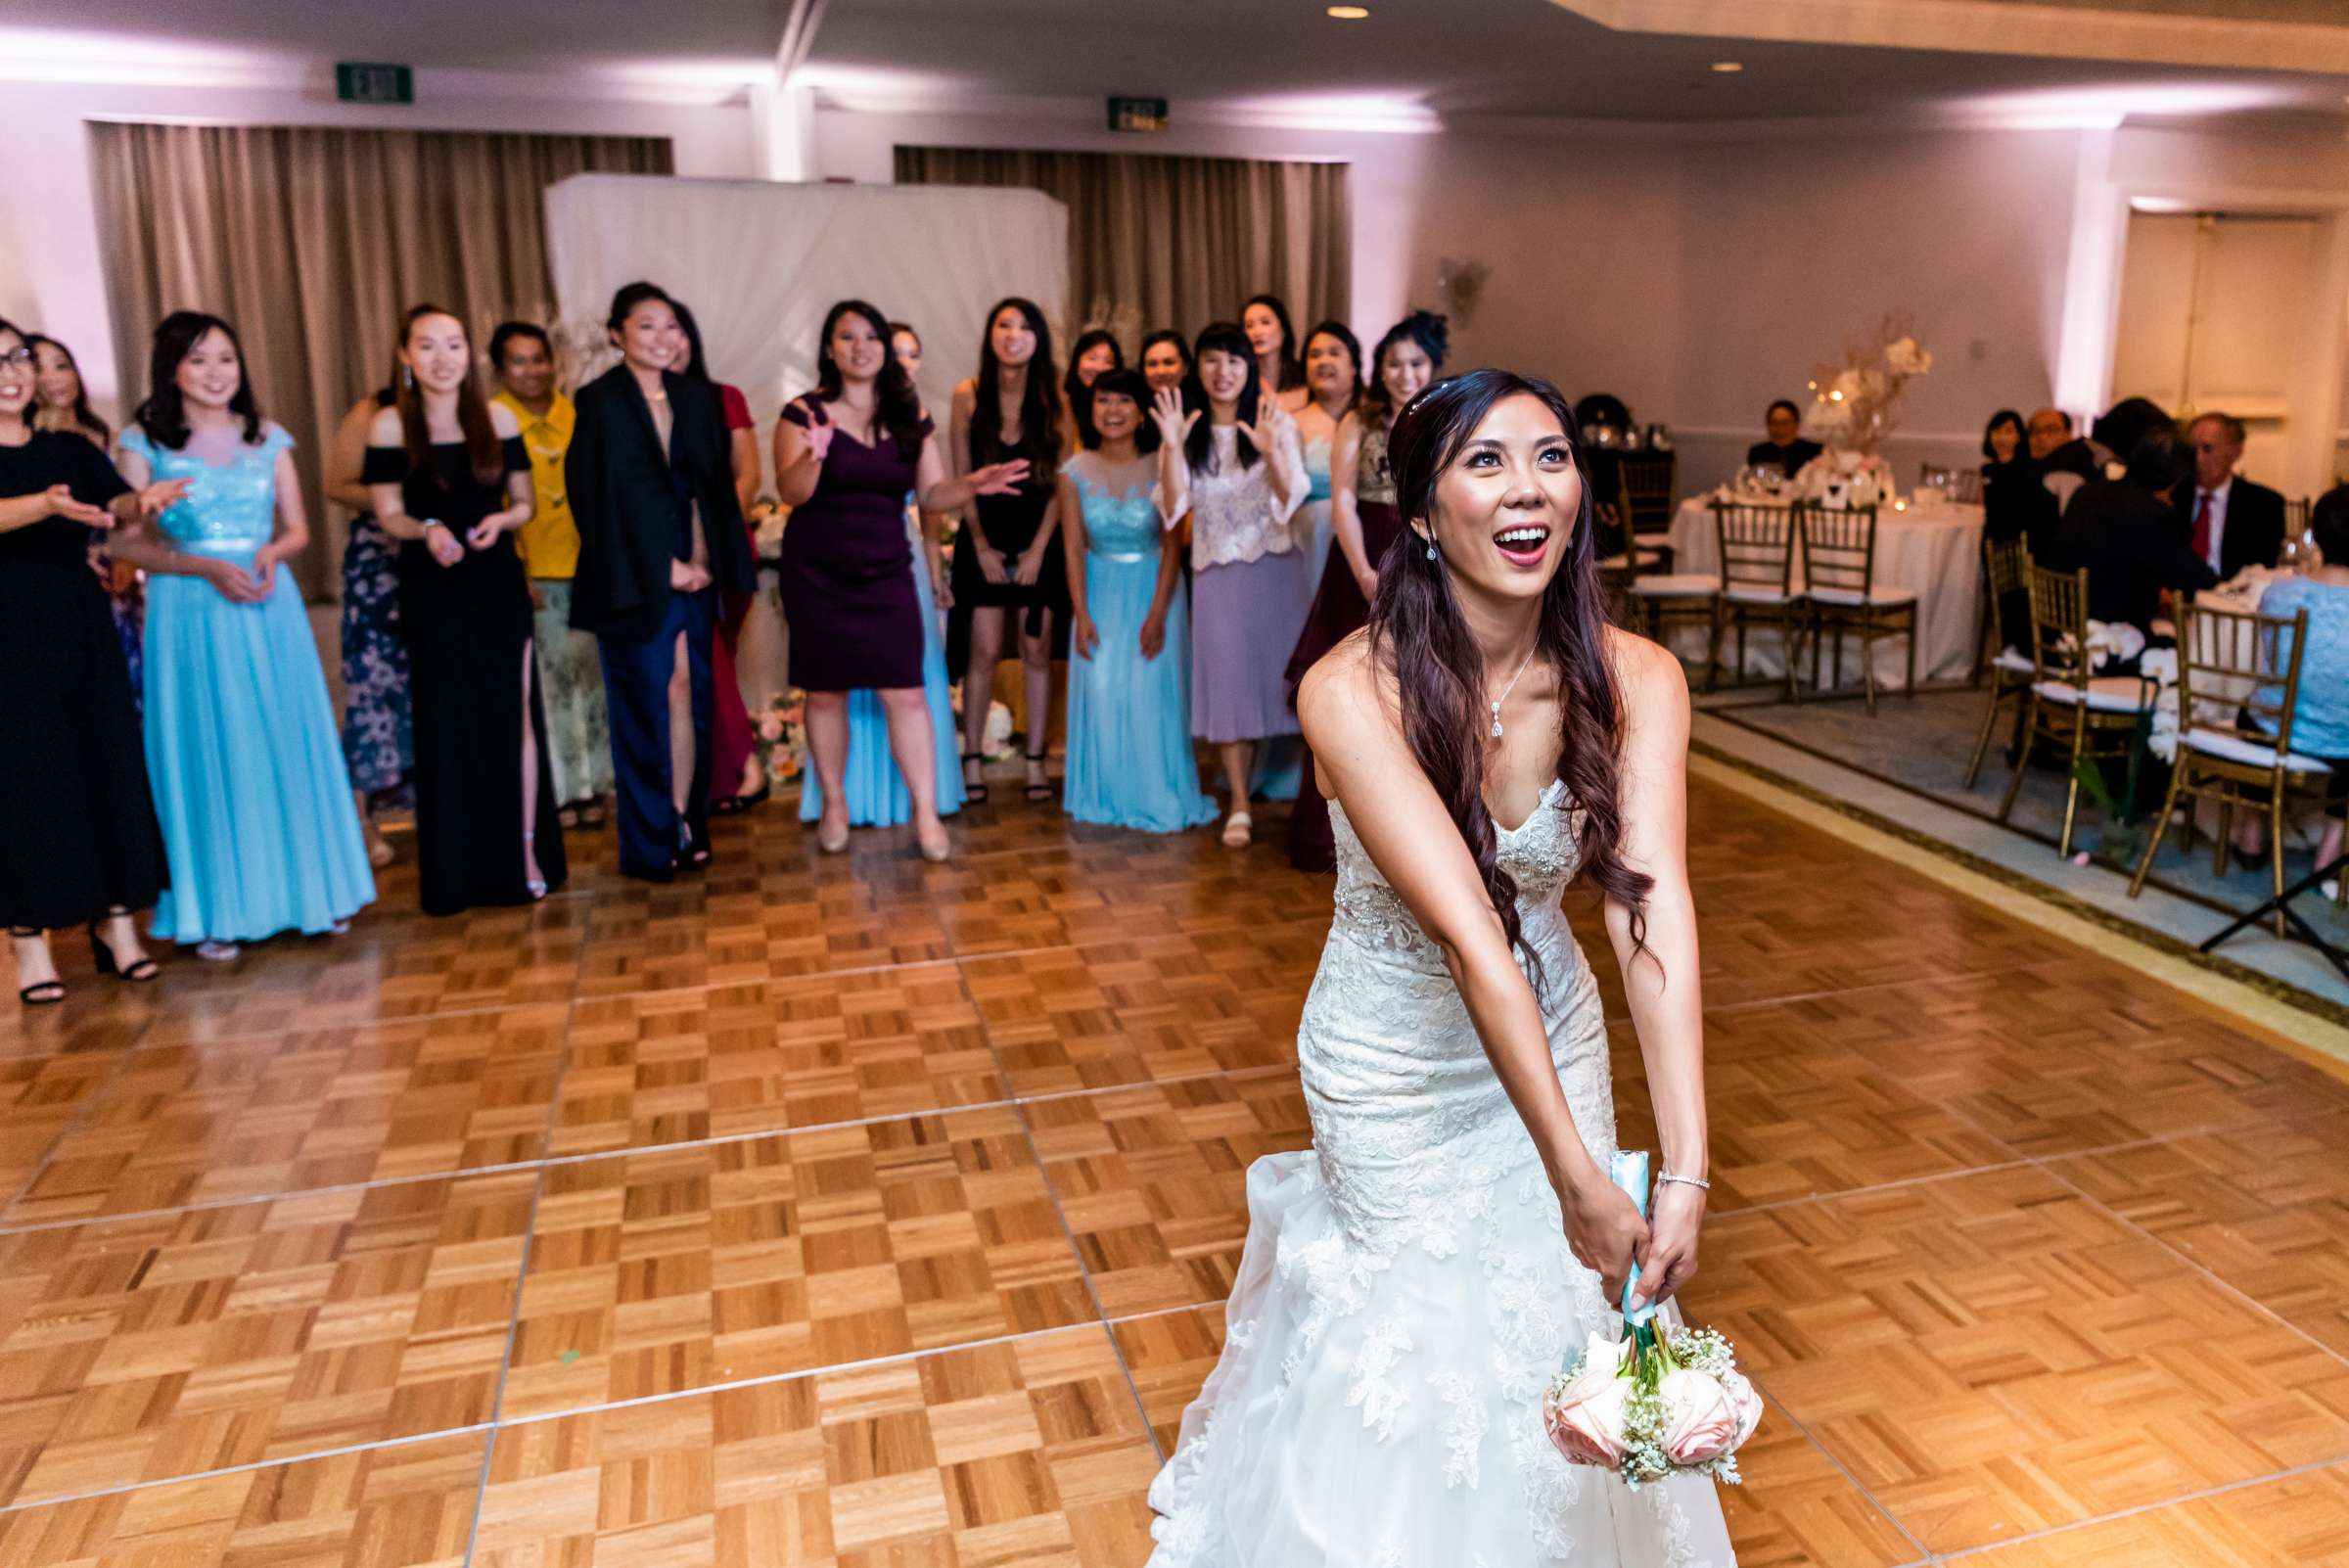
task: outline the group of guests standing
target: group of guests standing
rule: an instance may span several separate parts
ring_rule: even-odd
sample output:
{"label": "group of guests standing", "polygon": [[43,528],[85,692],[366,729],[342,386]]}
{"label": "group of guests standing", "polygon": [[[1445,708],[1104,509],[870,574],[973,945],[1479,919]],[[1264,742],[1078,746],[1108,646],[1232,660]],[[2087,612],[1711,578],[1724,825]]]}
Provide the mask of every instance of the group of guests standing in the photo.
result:
{"label": "group of guests standing", "polygon": [[[1298,342],[1282,301],[1265,295],[1187,341],[1172,330],[1150,333],[1131,368],[1114,336],[1094,330],[1076,340],[1064,377],[1042,310],[1025,298],[1004,299],[988,313],[976,373],[954,388],[944,448],[913,389],[920,336],[862,300],[834,305],[818,343],[818,387],[787,404],[774,437],[778,492],[793,512],[784,534],[780,585],[792,642],[791,682],[805,691],[812,776],[802,806],[830,853],[863,820],[895,820],[864,800],[886,750],[926,853],[945,853],[940,810],[988,800],[984,733],[997,663],[1015,652],[1024,669],[1026,798],[1050,801],[1048,717],[1056,658],[1069,661],[1062,808],[1075,819],[1169,833],[1223,820],[1222,842],[1240,848],[1253,839],[1252,794],[1265,787],[1267,743],[1299,744],[1292,695],[1305,668],[1359,624],[1398,530],[1384,439],[1398,411],[1441,367],[1447,341],[1442,318],[1416,312],[1385,335],[1368,362],[1347,325],[1325,320]],[[1302,865],[1333,863],[1326,814],[1309,788],[1292,817],[1293,852]],[[964,682],[958,759],[937,749],[949,724],[947,671]],[[1226,799],[1221,809],[1201,786],[1194,740],[1214,746]],[[950,572],[940,544],[955,524]]]}
{"label": "group of guests standing", "polygon": [[[565,881],[564,807],[591,806],[617,780],[622,869],[661,878],[706,858],[714,717],[712,659],[725,654],[718,594],[746,604],[756,582],[739,496],[758,485],[747,409],[702,376],[690,317],[648,284],[623,293],[611,325],[623,359],[572,403],[554,388],[551,345],[540,328],[509,322],[491,340],[503,390],[488,396],[465,322],[434,304],[411,308],[396,329],[390,380],[344,420],[327,462],[327,493],[359,513],[345,561],[346,720],[341,742],[307,615],[284,563],[306,547],[309,532],[287,432],[263,416],[235,327],[214,315],[175,311],[155,329],[148,393],[118,438],[44,363],[44,341],[0,322],[0,714],[49,745],[41,763],[0,775],[0,897],[25,1003],[63,999],[48,931],[86,925],[99,970],[137,984],[157,975],[132,916],[152,906],[148,933],[219,960],[279,932],[338,933],[377,896],[372,873],[390,854],[363,823],[372,795],[413,789],[420,904],[428,914],[538,900]],[[735,723],[740,754],[753,751],[747,715]]]}

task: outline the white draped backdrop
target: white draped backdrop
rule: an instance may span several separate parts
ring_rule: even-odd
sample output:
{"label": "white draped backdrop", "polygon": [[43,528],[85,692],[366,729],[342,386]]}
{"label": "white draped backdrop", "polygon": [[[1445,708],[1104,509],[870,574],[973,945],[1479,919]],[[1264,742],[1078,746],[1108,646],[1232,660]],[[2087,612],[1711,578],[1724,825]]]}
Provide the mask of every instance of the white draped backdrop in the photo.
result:
{"label": "white draped backdrop", "polygon": [[815,384],[815,343],[825,313],[839,299],[861,298],[916,329],[925,344],[921,394],[943,433],[951,387],[976,369],[986,310],[1004,295],[1026,295],[1043,309],[1061,345],[1068,278],[1067,210],[1058,201],[1031,190],[928,186],[859,186],[588,174],[562,180],[545,190],[547,249],[574,374],[588,378],[611,363],[602,329],[613,292],[627,282],[648,278],[693,308],[713,375],[741,387],[760,425],[762,445],[783,401]]}

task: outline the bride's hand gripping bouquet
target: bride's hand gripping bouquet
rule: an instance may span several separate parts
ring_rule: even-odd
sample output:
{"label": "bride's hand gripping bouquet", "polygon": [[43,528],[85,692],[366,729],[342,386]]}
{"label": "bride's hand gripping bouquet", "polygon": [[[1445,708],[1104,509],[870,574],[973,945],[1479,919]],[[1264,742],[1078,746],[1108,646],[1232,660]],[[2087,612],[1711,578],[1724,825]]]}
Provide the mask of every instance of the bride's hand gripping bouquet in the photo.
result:
{"label": "bride's hand gripping bouquet", "polygon": [[[1576,1360],[1552,1382],[1543,1401],[1542,1420],[1552,1443],[1569,1462],[1617,1470],[1633,1488],[1679,1473],[1702,1474],[1732,1485],[1741,1481],[1734,1454],[1759,1425],[1763,1401],[1737,1368],[1729,1343],[1712,1329],[1659,1328],[1652,1302],[1625,1314],[1622,1338],[1595,1331]],[[1609,1173],[1644,1214],[1647,1208],[1648,1159],[1644,1152],[1617,1153]],[[1636,1270],[1626,1284],[1626,1305],[1636,1282]]]}

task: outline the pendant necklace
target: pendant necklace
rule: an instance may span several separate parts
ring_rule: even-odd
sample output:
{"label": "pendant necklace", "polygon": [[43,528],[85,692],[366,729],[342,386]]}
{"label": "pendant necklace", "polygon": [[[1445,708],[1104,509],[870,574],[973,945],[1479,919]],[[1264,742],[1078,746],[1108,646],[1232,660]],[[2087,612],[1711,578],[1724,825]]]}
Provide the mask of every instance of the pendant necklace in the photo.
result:
{"label": "pendant necklace", "polygon": [[1531,650],[1497,699],[1492,700],[1489,705],[1492,713],[1491,737],[1497,738],[1503,737],[1503,727],[1500,716],[1502,705],[1527,669],[1540,645],[1537,637],[1536,648]]}

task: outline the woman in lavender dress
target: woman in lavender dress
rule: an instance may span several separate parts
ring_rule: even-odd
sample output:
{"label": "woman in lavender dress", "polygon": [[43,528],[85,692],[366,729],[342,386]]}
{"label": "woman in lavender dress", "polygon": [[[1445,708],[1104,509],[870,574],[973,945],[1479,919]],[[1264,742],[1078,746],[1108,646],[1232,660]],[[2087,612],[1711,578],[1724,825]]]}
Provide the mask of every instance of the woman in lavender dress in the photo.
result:
{"label": "woman in lavender dress", "polygon": [[1194,371],[1180,395],[1162,390],[1155,409],[1163,440],[1161,468],[1169,516],[1191,515],[1193,577],[1192,733],[1217,745],[1230,802],[1221,839],[1228,848],[1250,843],[1249,780],[1256,745],[1267,737],[1297,735],[1300,727],[1288,702],[1284,670],[1303,622],[1311,589],[1292,521],[1310,488],[1294,421],[1261,386],[1256,355],[1240,327],[1220,322],[1203,330],[1195,343]]}

